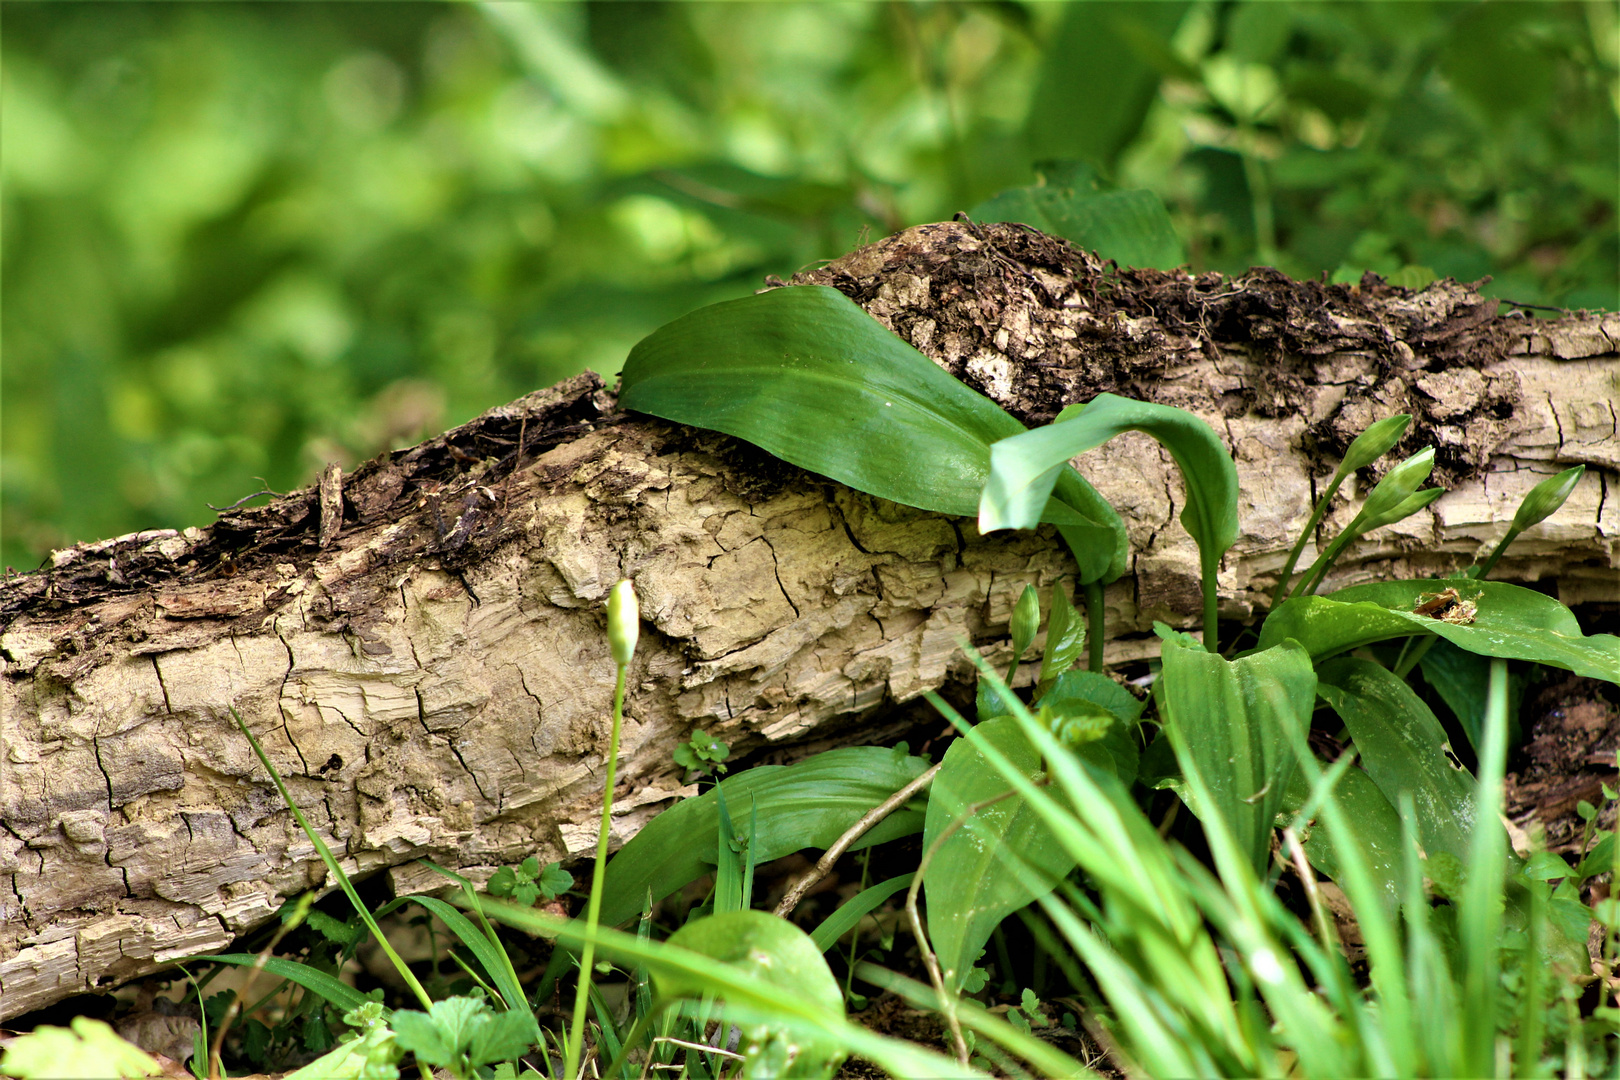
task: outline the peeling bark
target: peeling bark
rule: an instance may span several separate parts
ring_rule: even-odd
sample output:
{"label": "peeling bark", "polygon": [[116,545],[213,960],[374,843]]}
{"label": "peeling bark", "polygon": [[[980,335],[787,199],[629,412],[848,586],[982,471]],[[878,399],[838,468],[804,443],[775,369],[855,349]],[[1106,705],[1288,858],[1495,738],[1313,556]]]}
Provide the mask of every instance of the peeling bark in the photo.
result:
{"label": "peeling bark", "polygon": [[[400,893],[436,884],[411,864],[423,855],[478,877],[527,856],[568,859],[590,850],[612,679],[600,607],[613,580],[635,578],[647,627],[631,673],[614,843],[684,792],[671,752],[701,726],[743,751],[876,738],[892,706],[967,675],[958,642],[1002,650],[1011,603],[1026,582],[1045,589],[1073,568],[1050,532],[979,537],[972,523],[887,504],[814,477],[727,437],[621,414],[599,379],[588,373],[489,412],[459,429],[257,508],[227,510],[209,529],[148,532],[56,552],[47,568],[0,586],[0,1019],[155,970],[176,956],[215,949],[270,917],[285,897],[324,884],[324,871],[235,729],[227,708],[240,710],[350,874],[388,869]],[[837,286],[939,363],[1031,423],[1104,389],[1192,408],[1224,433],[1239,463],[1244,531],[1221,573],[1223,618],[1256,615],[1334,457],[1366,422],[1399,410],[1416,415],[1410,450],[1432,441],[1450,492],[1423,515],[1355,544],[1329,586],[1461,567],[1502,534],[1520,496],[1538,479],[1578,462],[1590,471],[1563,511],[1522,538],[1496,577],[1553,584],[1567,604],[1618,602],[1620,315],[1584,313],[1546,322],[1508,314],[1453,281],[1414,294],[1369,278],[1357,289],[1291,281],[1264,269],[1237,279],[1116,270],[1021,226],[950,223],[911,230],[795,279]],[[1080,458],[1081,468],[1126,517],[1134,547],[1130,574],[1107,590],[1111,664],[1149,656],[1152,619],[1188,626],[1199,613],[1196,551],[1179,524],[1180,478],[1153,442],[1130,435]],[[1357,503],[1349,491],[1327,526],[1343,525]]]}

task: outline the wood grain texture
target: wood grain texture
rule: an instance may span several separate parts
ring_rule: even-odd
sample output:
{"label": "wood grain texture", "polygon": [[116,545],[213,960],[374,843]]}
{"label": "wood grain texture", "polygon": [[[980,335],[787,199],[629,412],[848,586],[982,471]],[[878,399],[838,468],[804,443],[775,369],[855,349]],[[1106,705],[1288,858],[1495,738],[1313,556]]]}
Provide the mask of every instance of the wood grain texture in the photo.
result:
{"label": "wood grain texture", "polygon": [[[425,856],[479,878],[526,856],[566,860],[590,849],[612,681],[601,605],[616,578],[635,578],[646,622],[630,683],[613,838],[620,843],[683,791],[670,754],[700,726],[745,752],[874,740],[895,729],[894,707],[968,674],[958,643],[1002,651],[1010,605],[1026,582],[1045,589],[1073,568],[1049,532],[981,537],[970,523],[883,503],[806,474],[726,437],[617,413],[613,396],[588,372],[265,507],[228,511],[209,529],[144,533],[57,552],[45,569],[0,584],[0,1018],[155,970],[178,955],[215,949],[269,918],[286,897],[330,883],[228,716],[238,708],[351,874],[388,870],[400,892],[436,884],[411,862]],[[1547,321],[1506,314],[1454,282],[1414,294],[1369,281],[1357,290],[1290,281],[1266,270],[1236,280],[1113,270],[1055,240],[1015,227],[950,223],[908,231],[799,278],[841,288],[936,361],[1032,422],[1105,389],[1184,406],[1203,414],[1232,445],[1243,487],[1242,535],[1220,574],[1224,618],[1256,616],[1337,452],[1365,423],[1395,410],[1418,413],[1419,438],[1436,443],[1450,492],[1423,515],[1355,544],[1328,586],[1458,568],[1495,541],[1532,483],[1575,462],[1590,468],[1568,505],[1522,539],[1494,576],[1550,584],[1569,604],[1620,604],[1620,453],[1614,402],[1620,398],[1620,316],[1585,313]],[[1146,437],[1127,436],[1078,460],[1083,472],[1125,513],[1134,548],[1130,573],[1107,590],[1111,664],[1150,656],[1152,619],[1188,626],[1199,612],[1196,551],[1179,524],[1180,477]],[[1357,499],[1348,491],[1329,528],[1353,516]]]}

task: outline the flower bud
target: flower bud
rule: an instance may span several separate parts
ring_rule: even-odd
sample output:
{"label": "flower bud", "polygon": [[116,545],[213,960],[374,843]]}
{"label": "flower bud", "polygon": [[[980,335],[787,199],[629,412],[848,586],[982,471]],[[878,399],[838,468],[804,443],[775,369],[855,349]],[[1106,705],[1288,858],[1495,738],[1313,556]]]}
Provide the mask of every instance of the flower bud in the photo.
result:
{"label": "flower bud", "polygon": [[1039,625],[1040,613],[1038,595],[1032,585],[1026,585],[1012,612],[1010,623],[1010,630],[1015,658],[1021,658],[1035,638]]}
{"label": "flower bud", "polygon": [[1577,465],[1537,484],[1525,497],[1516,511],[1512,524],[1513,533],[1518,533],[1546,519],[1563,505],[1584,473],[1585,465]]}
{"label": "flower bud", "polygon": [[1399,414],[1376,422],[1369,426],[1350,444],[1338,469],[1338,475],[1344,476],[1371,464],[1392,449],[1405,433],[1411,421],[1411,414]]}
{"label": "flower bud", "polygon": [[622,666],[628,665],[634,653],[639,633],[639,610],[637,598],[631,581],[623,578],[612,587],[608,601],[608,637],[611,655],[617,665]]}
{"label": "flower bud", "polygon": [[1413,515],[1425,508],[1446,493],[1444,488],[1427,488],[1414,493],[1403,500],[1382,517],[1365,523],[1366,530],[1393,524]]}
{"label": "flower bud", "polygon": [[1361,525],[1359,531],[1363,532],[1398,519],[1389,517],[1419,488],[1433,470],[1434,447],[1430,446],[1408,458],[1390,470],[1374,488],[1357,517]]}

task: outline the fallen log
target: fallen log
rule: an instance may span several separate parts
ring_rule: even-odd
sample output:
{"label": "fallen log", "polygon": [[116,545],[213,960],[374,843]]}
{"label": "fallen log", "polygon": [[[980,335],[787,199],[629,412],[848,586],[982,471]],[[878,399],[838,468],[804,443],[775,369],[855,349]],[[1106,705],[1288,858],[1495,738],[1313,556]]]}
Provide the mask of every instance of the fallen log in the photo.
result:
{"label": "fallen log", "polygon": [[[895,707],[969,675],[958,644],[1003,650],[1010,605],[1026,582],[1046,589],[1073,567],[1050,531],[980,536],[972,522],[911,510],[842,488],[727,437],[623,413],[601,380],[588,372],[495,409],[444,435],[257,507],[228,509],[208,528],[146,532],[57,551],[41,570],[0,583],[0,964],[0,1020],[156,970],[180,955],[217,949],[271,917],[286,897],[330,883],[230,717],[238,709],[351,875],[388,870],[399,893],[437,884],[412,863],[423,856],[478,877],[528,856],[568,860],[592,848],[613,675],[600,608],[616,578],[635,579],[646,625],[632,671],[613,833],[617,844],[687,790],[671,752],[701,727],[745,754],[882,740],[912,723]],[[1493,576],[1552,588],[1565,603],[1611,609],[1620,599],[1619,314],[1585,313],[1535,320],[1449,280],[1415,293],[1367,276],[1358,288],[1294,281],[1264,268],[1237,278],[1117,269],[1023,226],[952,223],[913,228],[792,280],[837,287],[943,367],[1031,424],[1104,390],[1190,408],[1225,436],[1239,467],[1243,532],[1220,574],[1223,619],[1256,618],[1336,456],[1368,422],[1399,411],[1415,415],[1403,452],[1437,446],[1435,479],[1451,490],[1425,513],[1354,544],[1326,586],[1455,570],[1490,548],[1533,483],[1575,463],[1589,472],[1561,511],[1523,536]],[[1110,665],[1151,656],[1154,619],[1190,626],[1200,613],[1195,547],[1176,520],[1182,493],[1173,463],[1144,437],[1126,436],[1077,460],[1128,521],[1131,571],[1106,591]],[[1343,526],[1359,501],[1349,484],[1325,528]]]}

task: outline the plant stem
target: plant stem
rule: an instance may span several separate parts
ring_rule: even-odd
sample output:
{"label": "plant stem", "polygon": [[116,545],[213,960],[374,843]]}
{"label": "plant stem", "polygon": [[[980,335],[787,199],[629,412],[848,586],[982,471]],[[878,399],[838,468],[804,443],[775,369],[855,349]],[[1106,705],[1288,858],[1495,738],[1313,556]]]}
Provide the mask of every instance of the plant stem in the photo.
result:
{"label": "plant stem", "polygon": [[1310,518],[1298,538],[1281,573],[1273,593],[1270,606],[1272,611],[1293,594],[1287,587],[1307,541],[1314,534],[1344,479],[1342,475],[1336,474],[1322,497],[1317,503]]}
{"label": "plant stem", "polygon": [[1201,574],[1204,605],[1203,620],[1203,643],[1206,651],[1218,654],[1218,600],[1217,577],[1219,558],[1210,552],[1213,557],[1205,556],[1201,550],[1202,573]]}
{"label": "plant stem", "polygon": [[1083,583],[1087,620],[1088,670],[1099,673],[1104,672],[1104,650],[1105,612],[1103,584],[1098,580]]}
{"label": "plant stem", "polygon": [[565,1061],[565,1080],[577,1078],[583,1042],[587,1003],[593,972],[596,930],[598,926],[610,831],[610,818],[620,737],[628,662],[617,664],[609,748],[605,772],[604,795],[595,863],[593,867],[592,886],[587,909],[587,936],[583,947],[574,1013]]}
{"label": "plant stem", "polygon": [[1484,563],[1479,566],[1468,571],[1467,576],[1477,579],[1484,579],[1495,566],[1510,545],[1520,534],[1520,530],[1510,529],[1497,545]]}

